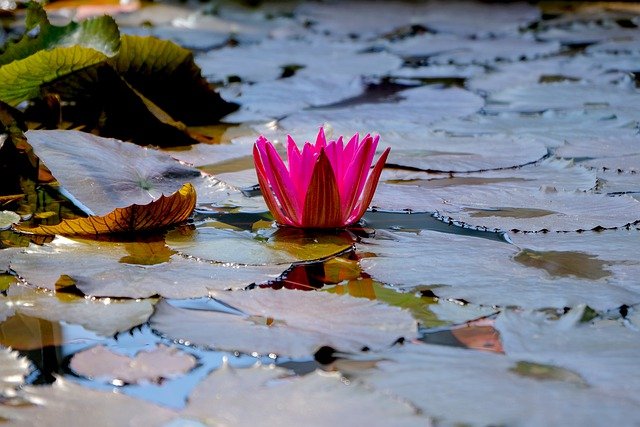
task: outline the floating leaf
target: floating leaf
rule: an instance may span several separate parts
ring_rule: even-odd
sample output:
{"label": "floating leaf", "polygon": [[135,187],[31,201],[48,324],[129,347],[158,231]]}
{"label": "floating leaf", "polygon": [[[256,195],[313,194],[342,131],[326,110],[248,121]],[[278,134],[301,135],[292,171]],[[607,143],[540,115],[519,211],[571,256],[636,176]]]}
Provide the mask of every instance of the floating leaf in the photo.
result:
{"label": "floating leaf", "polygon": [[487,112],[494,113],[505,111],[531,113],[549,110],[586,109],[606,109],[612,112],[619,110],[623,111],[633,105],[640,103],[640,91],[631,85],[621,86],[587,84],[570,82],[562,82],[513,87],[509,87],[489,97],[486,108]]}
{"label": "floating leaf", "polygon": [[25,135],[37,156],[44,162],[75,202],[91,215],[103,216],[117,208],[122,208],[135,204],[144,205],[156,200],[163,194],[168,195],[178,190],[185,184],[200,177],[200,172],[177,162],[165,154],[113,139],[103,138],[79,131],[72,131],[50,130],[52,131],[28,131]]}
{"label": "floating leaf", "polygon": [[[62,274],[68,276],[75,282],[75,286],[87,295],[110,297],[144,298],[156,295],[172,298],[191,298],[207,296],[212,290],[235,289],[242,289],[253,283],[260,283],[274,279],[289,266],[275,266],[241,267],[232,265],[214,264],[185,258],[178,255],[172,255],[168,262],[150,265],[146,262],[142,264],[127,264],[131,259],[130,243],[115,243],[95,241],[74,240],[58,237],[51,242],[42,246],[33,245],[23,250],[17,249],[0,251],[0,261],[3,256],[12,255],[11,259],[7,261],[11,268],[32,285],[52,290],[56,289],[55,285]],[[137,245],[147,245],[143,241]]]}
{"label": "floating leaf", "polygon": [[586,307],[582,305],[574,308],[558,320],[551,319],[542,313],[505,311],[497,317],[496,326],[502,338],[506,354],[513,358],[541,364],[549,364],[575,372],[591,386],[623,401],[628,400],[639,402],[638,393],[640,386],[640,369],[637,363],[637,355],[640,350],[640,332],[620,323],[599,319],[586,323],[580,322]]}
{"label": "floating leaf", "polygon": [[159,344],[152,349],[138,352],[134,358],[115,353],[102,345],[96,346],[75,354],[70,362],[70,367],[76,374],[91,378],[106,379],[111,382],[117,379],[126,383],[138,383],[147,381],[158,382],[162,379],[178,377],[185,374],[195,367],[197,362],[195,357],[176,349]]}
{"label": "floating leaf", "polygon": [[206,260],[218,262],[256,265],[273,264],[290,264],[294,262],[307,261],[322,259],[345,251],[351,248],[353,244],[352,236],[347,232],[328,233],[324,232],[288,229],[269,229],[257,233],[218,228],[216,223],[206,223],[194,229],[180,228],[168,233],[166,237],[167,245],[177,251]]}
{"label": "floating leaf", "polygon": [[[110,391],[97,391],[76,384],[59,376],[53,384],[38,386],[26,386],[20,391],[19,396],[30,404],[13,406],[7,405],[0,405],[0,416],[15,426],[32,426],[90,424],[97,427],[116,425],[127,425],[133,422],[148,426],[163,426],[178,415],[173,411],[123,394]],[[89,411],[78,411],[78,402],[93,409]]]}
{"label": "floating leaf", "polygon": [[273,353],[295,357],[309,356],[324,344],[343,351],[359,351],[364,347],[375,349],[386,348],[402,337],[410,339],[416,336],[416,325],[409,312],[365,299],[334,295],[323,292],[309,291],[292,291],[265,289],[255,289],[249,291],[225,292],[215,293],[213,297],[238,311],[231,313],[177,308],[166,302],[160,302],[151,321],[152,327],[163,335],[176,339],[181,339],[194,344],[224,350],[263,354]]}
{"label": "floating leaf", "polygon": [[556,42],[540,42],[530,39],[513,37],[509,38],[483,39],[472,40],[465,38],[448,35],[439,35],[426,34],[404,39],[398,42],[389,44],[388,50],[405,58],[428,58],[429,62],[435,64],[479,64],[488,65],[498,61],[511,61],[523,59],[533,59],[538,57],[555,53],[560,50],[560,44]]}
{"label": "floating leaf", "polygon": [[320,75],[335,76],[363,76],[372,77],[383,76],[400,67],[402,60],[396,56],[385,52],[362,52],[367,46],[363,43],[330,41],[323,37],[300,40],[267,39],[258,44],[251,44],[212,50],[196,58],[206,77],[213,81],[226,81],[231,77],[238,77],[244,82],[257,82],[275,80],[281,77],[286,67],[294,64],[300,68],[294,74],[310,77],[316,77]]}
{"label": "floating leaf", "polygon": [[[567,257],[565,262],[569,269],[560,274],[550,275],[543,262],[538,268],[522,260],[523,254],[518,246],[477,237],[441,233],[424,230],[417,235],[377,231],[375,239],[367,240],[357,246],[358,251],[375,254],[360,261],[363,270],[375,279],[402,289],[413,289],[420,286],[429,288],[436,295],[442,298],[463,299],[476,304],[527,307],[525,308],[569,307],[585,302],[594,308],[605,309],[631,303],[640,299],[640,290],[632,278],[636,275],[637,263],[629,263],[629,255],[624,255],[624,251],[609,249],[614,243],[635,253],[634,229],[623,236],[619,235],[608,242],[605,235],[601,245],[596,237],[586,246],[580,238],[587,238],[585,233],[572,235],[548,234],[550,242],[545,244],[545,237],[541,236],[532,248],[541,251],[571,249],[558,243],[565,237],[570,241],[574,251],[581,251],[585,257]],[[596,268],[601,274],[591,276],[576,274]],[[560,260],[550,257],[547,261],[550,267],[556,266]],[[595,259],[600,254],[599,264],[591,268],[589,260]],[[514,235],[514,240],[521,237],[531,242],[533,237]],[[428,264],[423,263],[425,259],[431,260]]]}
{"label": "floating leaf", "polygon": [[87,299],[63,293],[54,294],[41,290],[34,290],[19,286],[11,286],[7,292],[7,297],[0,296],[0,314],[5,307],[13,313],[17,313],[54,322],[61,321],[72,324],[79,324],[88,330],[93,331],[102,336],[111,336],[119,332],[126,331],[147,321],[153,311],[153,304],[147,300],[125,300],[119,301],[111,300]]}
{"label": "floating leaf", "polygon": [[[548,378],[520,374],[517,370],[521,363],[518,359],[490,353],[438,345],[408,345],[395,351],[380,354],[385,360],[377,363],[377,368],[366,371],[354,371],[351,376],[376,390],[406,399],[422,410],[424,415],[434,417],[446,424],[493,425],[549,425],[565,419],[578,425],[589,424],[626,423],[631,419],[638,419],[640,412],[636,401],[629,398],[623,399],[575,383],[572,376]],[[545,410],[531,410],[533,402]]]}
{"label": "floating leaf", "polygon": [[[415,410],[405,403],[383,395],[343,381],[340,374],[316,371],[301,377],[293,377],[284,369],[257,365],[246,369],[234,369],[226,365],[213,372],[196,387],[189,398],[189,403],[181,415],[189,418],[201,420],[209,425],[208,421],[213,420],[224,425],[247,425],[280,426],[294,420],[304,425],[340,425],[347,419],[355,425],[384,426],[391,422],[395,426],[416,426],[429,424],[429,420],[416,414]],[[254,401],[252,405],[246,406],[246,395],[251,395]],[[278,396],[278,400],[287,404],[272,404],[274,394]],[[313,402],[322,402],[321,406]]]}
{"label": "floating leaf", "polygon": [[8,391],[15,389],[22,385],[26,376],[31,371],[31,366],[27,359],[23,357],[20,357],[18,353],[5,348],[0,348],[0,396],[7,394]]}
{"label": "floating leaf", "polygon": [[161,229],[185,221],[192,213],[196,203],[196,197],[195,190],[191,184],[185,184],[182,189],[170,196],[162,196],[158,199],[146,205],[134,205],[124,208],[117,208],[112,212],[102,217],[91,216],[86,218],[64,220],[59,224],[51,226],[46,225],[28,228],[19,226],[14,228],[18,232],[41,235],[94,235],[116,233],[128,233],[156,229]]}
{"label": "floating leaf", "polygon": [[492,230],[541,231],[565,231],[588,230],[596,228],[618,228],[640,221],[640,203],[631,197],[625,195],[612,197],[598,194],[557,191],[554,187],[548,186],[542,192],[525,188],[475,187],[472,192],[463,186],[449,187],[447,194],[427,193],[423,188],[407,186],[394,186],[380,184],[371,206],[392,210],[411,209],[411,210],[436,212],[447,220],[463,223],[470,226]]}

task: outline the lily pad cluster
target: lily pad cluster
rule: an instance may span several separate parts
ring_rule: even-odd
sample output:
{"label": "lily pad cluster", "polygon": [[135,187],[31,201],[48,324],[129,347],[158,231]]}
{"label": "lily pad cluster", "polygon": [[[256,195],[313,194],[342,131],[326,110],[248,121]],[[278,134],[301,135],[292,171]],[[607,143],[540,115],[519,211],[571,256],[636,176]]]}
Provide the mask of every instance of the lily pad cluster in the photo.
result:
{"label": "lily pad cluster", "polygon": [[[0,419],[11,425],[54,424],[122,425],[132,420],[143,425],[337,425],[348,421],[357,425],[626,425],[639,423],[640,274],[638,92],[640,11],[632,3],[493,3],[466,1],[393,2],[244,2],[128,4],[122,13],[59,25],[67,4],[30,7],[25,38],[7,43],[0,69],[13,85],[0,84],[0,161],[13,179],[0,183],[3,226],[0,241]],[[371,208],[360,221],[342,230],[312,230],[278,226],[259,192],[251,151],[259,134],[273,142],[272,156],[285,154],[288,133],[297,141],[314,140],[321,125],[329,138],[369,132],[381,135],[375,159],[391,146]],[[57,60],[65,71],[53,77],[47,73]],[[83,4],[71,11],[83,17],[92,12]],[[28,63],[30,72],[12,73],[13,68]]]}

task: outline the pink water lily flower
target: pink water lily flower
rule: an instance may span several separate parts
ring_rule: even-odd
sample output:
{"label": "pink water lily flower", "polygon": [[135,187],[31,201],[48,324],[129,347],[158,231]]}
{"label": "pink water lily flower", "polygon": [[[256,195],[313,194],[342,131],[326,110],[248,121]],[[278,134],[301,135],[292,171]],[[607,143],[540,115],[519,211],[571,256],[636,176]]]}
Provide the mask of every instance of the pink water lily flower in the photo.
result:
{"label": "pink water lily flower", "polygon": [[288,168],[270,141],[263,136],[259,137],[254,145],[253,156],[262,193],[269,208],[278,224],[301,228],[340,228],[354,224],[362,217],[371,201],[390,149],[384,151],[370,173],[370,169],[380,136],[371,137],[368,133],[361,141],[357,133],[344,145],[343,137],[327,142],[324,131],[321,127],[314,145],[307,141],[300,152],[291,136],[287,137]]}

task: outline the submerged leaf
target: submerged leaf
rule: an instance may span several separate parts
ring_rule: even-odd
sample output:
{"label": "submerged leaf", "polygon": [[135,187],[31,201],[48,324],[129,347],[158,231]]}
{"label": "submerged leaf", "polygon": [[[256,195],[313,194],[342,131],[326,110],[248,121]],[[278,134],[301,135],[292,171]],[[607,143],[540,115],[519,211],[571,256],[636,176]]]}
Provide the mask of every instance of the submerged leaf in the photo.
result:
{"label": "submerged leaf", "polygon": [[101,217],[92,216],[85,218],[63,220],[60,224],[49,226],[45,225],[31,228],[25,227],[13,227],[17,232],[40,235],[94,235],[116,233],[126,233],[165,228],[185,221],[192,213],[196,203],[196,195],[194,187],[190,184],[185,184],[180,190],[169,196],[162,196],[146,205],[134,205],[124,208],[118,208],[106,215]]}
{"label": "submerged leaf", "polygon": [[357,352],[363,348],[382,349],[392,345],[399,338],[413,339],[417,332],[415,322],[407,311],[362,298],[356,298],[346,295],[340,296],[323,292],[255,289],[250,291],[220,292],[214,294],[215,298],[236,310],[232,313],[178,308],[166,302],[161,302],[151,320],[152,327],[161,333],[174,339],[182,339],[198,345],[225,350],[264,354],[273,353],[295,357],[309,356],[325,344],[340,350]]}

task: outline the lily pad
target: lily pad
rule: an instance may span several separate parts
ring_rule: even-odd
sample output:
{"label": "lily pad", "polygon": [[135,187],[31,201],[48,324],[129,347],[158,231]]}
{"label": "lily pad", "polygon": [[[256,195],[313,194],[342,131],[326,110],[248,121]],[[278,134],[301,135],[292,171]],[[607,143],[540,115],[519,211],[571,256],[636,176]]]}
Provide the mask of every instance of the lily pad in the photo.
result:
{"label": "lily pad", "polygon": [[[622,399],[580,385],[560,375],[547,379],[519,373],[519,361],[514,358],[489,353],[443,346],[422,344],[406,346],[393,353],[387,352],[380,355],[387,360],[378,362],[376,370],[354,372],[355,377],[366,385],[378,390],[407,400],[420,408],[425,415],[433,417],[447,424],[463,423],[473,425],[546,425],[568,420],[577,424],[625,423],[640,418],[640,412],[636,401],[630,398]],[[543,407],[544,411],[532,410],[532,401],[538,407]]]}
{"label": "lily pad", "polygon": [[[600,252],[592,253],[582,250],[583,256],[570,256],[572,252],[566,251],[564,259],[559,252],[565,251],[560,245],[554,247],[552,242],[542,250],[539,245],[531,245],[529,253],[525,244],[521,249],[514,245],[480,238],[422,230],[417,236],[410,233],[383,233],[379,230],[375,239],[367,240],[357,246],[358,251],[373,255],[360,260],[363,270],[375,279],[402,289],[413,289],[417,287],[429,287],[434,294],[442,298],[464,299],[473,303],[488,306],[518,306],[527,308],[568,307],[585,302],[594,308],[605,309],[635,302],[640,299],[640,289],[632,278],[638,266],[634,263],[627,262],[629,255],[621,258],[607,251],[605,246],[601,246],[602,259],[596,259]],[[544,256],[548,250],[547,264],[535,257]],[[586,274],[588,268],[599,274]],[[627,245],[635,245],[628,237]],[[555,266],[556,270],[545,269],[546,265],[550,268]],[[575,241],[584,234],[576,234]],[[558,265],[564,265],[566,269],[560,269]],[[558,240],[565,235],[558,235]]]}
{"label": "lily pad", "polygon": [[424,125],[448,117],[461,117],[474,113],[482,107],[484,102],[480,97],[466,90],[455,88],[446,89],[424,86],[399,91],[394,96],[381,102],[365,103],[342,107],[336,106],[332,108],[318,108],[308,112],[294,114],[278,123],[291,134],[309,136],[317,132],[318,123],[328,123],[337,135],[352,135],[356,132],[365,132],[375,129],[375,133],[380,133],[382,141],[385,142],[385,132],[397,132],[408,123],[413,130],[418,124],[424,130]]}
{"label": "lily pad", "polygon": [[[226,425],[247,425],[280,426],[294,419],[305,425],[340,425],[346,419],[355,425],[384,426],[391,422],[399,426],[415,426],[429,424],[429,420],[418,415],[411,406],[403,402],[349,383],[343,380],[340,374],[316,371],[302,377],[294,377],[285,369],[259,365],[246,369],[234,369],[225,364],[202,381],[191,394],[187,408],[182,412],[181,416],[206,422],[213,419]],[[248,394],[256,401],[247,408],[245,399]],[[274,393],[278,395],[278,400],[287,404],[273,404],[272,400]],[[321,406],[312,402],[322,402]],[[354,413],[353,408],[359,408]]]}
{"label": "lily pad", "polygon": [[99,378],[111,381],[118,380],[128,383],[153,382],[158,382],[162,379],[173,378],[183,375],[195,367],[197,362],[195,357],[177,349],[158,344],[155,348],[138,352],[135,357],[130,357],[116,353],[101,345],[76,353],[70,361],[70,368],[77,374],[90,378]]}
{"label": "lily pad", "polygon": [[257,121],[277,119],[310,107],[317,107],[335,103],[359,95],[364,92],[364,86],[359,78],[353,76],[331,75],[322,75],[313,77],[295,76],[285,79],[260,82],[250,85],[244,85],[239,88],[238,94],[233,94],[229,91],[222,92],[225,99],[242,105],[240,110],[225,117],[225,122],[236,123],[247,121]]}
{"label": "lily pad", "polygon": [[171,298],[190,298],[206,296],[214,289],[241,289],[253,283],[261,283],[277,277],[286,267],[278,266],[241,267],[232,265],[214,264],[172,254],[167,261],[149,265],[131,259],[131,245],[142,245],[146,243],[117,243],[74,240],[58,237],[52,243],[41,246],[32,246],[22,251],[16,251],[10,262],[11,268],[32,285],[52,290],[61,275],[69,276],[77,288],[89,296],[143,298],[155,295],[159,295]]}
{"label": "lily pad", "polygon": [[21,219],[20,215],[12,211],[8,211],[0,211],[0,230],[5,230],[10,229],[13,224],[19,223]]}
{"label": "lily pad", "polygon": [[194,229],[180,228],[168,233],[166,237],[167,246],[182,253],[202,259],[217,262],[256,265],[290,264],[294,262],[307,261],[322,259],[350,249],[353,244],[352,236],[347,232],[328,233],[290,229],[271,229],[263,230],[258,233],[221,228],[223,224],[217,223],[206,223]]}
{"label": "lily pad", "polygon": [[22,385],[26,376],[31,371],[31,366],[27,359],[23,357],[20,357],[18,353],[5,348],[0,348],[0,395],[4,395],[8,392]]}
{"label": "lily pad", "polygon": [[111,336],[119,332],[126,331],[147,321],[153,311],[153,303],[147,300],[121,300],[99,299],[93,300],[62,293],[54,294],[41,290],[35,290],[20,286],[11,286],[7,292],[7,297],[0,297],[0,307],[4,306],[13,313],[18,313],[47,320],[53,322],[62,321],[73,324],[79,324],[88,330],[93,331],[102,336]]}
{"label": "lily pad", "polygon": [[321,37],[302,40],[265,40],[260,43],[243,46],[229,47],[211,51],[196,58],[197,63],[202,67],[203,73],[210,81],[227,81],[233,78],[239,78],[244,82],[261,82],[275,80],[281,77],[286,69],[296,66],[294,75],[312,77],[320,75],[329,76],[375,77],[384,76],[401,66],[402,62],[397,56],[384,52],[362,52],[367,48],[366,44],[353,42],[334,42]]}
{"label": "lily pad", "polygon": [[624,111],[632,106],[640,104],[640,91],[631,85],[619,86],[590,84],[586,83],[561,82],[514,87],[510,87],[494,94],[488,98],[485,110],[490,113],[509,112],[533,113],[549,110],[587,109],[604,109],[613,113],[619,110]]}
{"label": "lily pad", "polygon": [[417,135],[411,134],[402,140],[391,144],[392,149],[387,163],[399,166],[436,172],[468,172],[519,166],[537,161],[547,155],[547,149],[544,143],[534,136],[515,136],[495,134],[490,137],[454,137],[443,135],[423,134],[418,139]]}
{"label": "lily pad", "polygon": [[168,196],[161,195],[158,199],[144,205],[134,205],[124,208],[117,208],[112,212],[102,217],[94,216],[67,220],[55,225],[43,225],[35,227],[13,227],[17,232],[39,235],[95,235],[138,232],[159,229],[164,229],[187,220],[195,208],[196,200],[195,188],[188,182],[180,190]]}
{"label": "lily pad", "polygon": [[558,52],[560,48],[560,44],[556,42],[541,42],[524,38],[514,38],[478,39],[474,40],[448,35],[438,35],[424,34],[388,44],[388,50],[401,56],[406,59],[427,59],[430,64],[453,64],[464,65],[469,64],[488,65],[498,61],[514,61],[522,59],[532,59]]}
{"label": "lily pad", "polygon": [[[24,387],[18,395],[29,404],[13,406],[5,405],[0,405],[0,417],[17,426],[71,425],[75,423],[90,424],[97,427],[117,425],[126,425],[135,422],[148,426],[163,426],[177,415],[174,411],[119,393],[93,390],[76,384],[63,378],[57,378],[53,385],[29,386]],[[94,408],[90,411],[76,411],[78,402]]]}
{"label": "lily pad", "polygon": [[494,187],[490,188],[476,187],[471,194],[465,186],[448,188],[447,194],[431,194],[418,187],[380,184],[371,205],[382,209],[395,210],[409,209],[416,211],[436,212],[447,221],[453,221],[476,227],[490,230],[539,231],[566,231],[589,230],[597,228],[617,228],[636,223],[640,218],[640,204],[631,197],[624,195],[614,197],[598,194],[559,191],[551,186],[538,190]]}
{"label": "lily pad", "polygon": [[178,190],[186,183],[200,178],[200,172],[196,169],[185,166],[163,153],[113,139],[103,138],[77,131],[49,130],[51,131],[30,131],[26,133],[27,139],[37,156],[41,159],[64,188],[64,194],[71,197],[75,204],[91,215],[104,216],[116,208],[124,208],[133,204],[144,205],[156,200],[163,194],[168,195]]}
{"label": "lily pad", "polygon": [[414,338],[417,332],[416,323],[407,311],[365,299],[313,291],[296,291],[264,289],[255,289],[250,291],[222,292],[213,295],[216,299],[233,308],[234,312],[220,312],[177,308],[167,302],[160,302],[151,321],[152,328],[165,336],[186,341],[197,345],[224,350],[248,353],[287,355],[293,357],[305,357],[311,355],[319,348],[326,345],[344,351],[359,352],[362,348],[381,349],[389,347],[399,338]]}
{"label": "lily pad", "polygon": [[78,70],[103,62],[117,53],[120,47],[120,33],[113,18],[106,16],[86,20],[79,24],[74,22],[62,27],[51,26],[40,4],[34,3],[27,14],[27,30],[37,28],[38,32],[36,37],[30,37],[26,34],[16,43],[8,44],[0,58],[0,77],[4,83],[0,90],[0,100],[12,105],[16,105],[23,101],[39,95],[41,85]]}
{"label": "lily pad", "polygon": [[443,198],[447,197],[450,187],[465,186],[470,191],[474,191],[474,187],[480,186],[484,188],[529,188],[533,190],[554,184],[566,191],[580,190],[585,191],[595,188],[596,184],[596,173],[570,161],[554,158],[515,168],[464,173],[438,173],[397,169],[385,169],[382,174],[381,179],[389,184],[413,186],[417,186],[429,191],[431,195],[436,194]]}
{"label": "lily pad", "polygon": [[640,383],[640,370],[636,357],[640,348],[640,333],[632,328],[626,327],[620,322],[598,319],[587,323],[581,322],[586,307],[582,305],[574,308],[559,319],[555,320],[550,319],[542,313],[505,311],[496,318],[496,327],[500,333],[505,351],[510,357],[537,363],[554,365],[578,373],[591,387],[622,400],[633,400],[640,402],[637,396]]}

